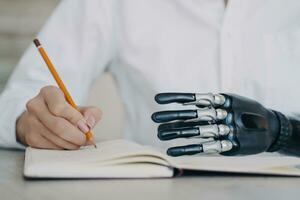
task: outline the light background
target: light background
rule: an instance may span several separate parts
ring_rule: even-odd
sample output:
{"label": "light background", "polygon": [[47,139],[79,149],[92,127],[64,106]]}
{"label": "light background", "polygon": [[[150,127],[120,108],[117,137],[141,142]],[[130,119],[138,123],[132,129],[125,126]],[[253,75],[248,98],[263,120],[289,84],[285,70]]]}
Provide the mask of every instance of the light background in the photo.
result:
{"label": "light background", "polygon": [[[0,0],[0,93],[3,89],[8,78],[13,69],[17,64],[20,58],[27,47],[32,44],[33,38],[40,29],[56,6],[59,2],[59,0]],[[89,97],[89,105],[95,105],[101,108],[103,112],[103,119],[97,126],[94,131],[95,135],[97,141],[118,138],[122,137],[123,117],[123,110],[122,103],[118,95],[116,88],[115,83],[110,74],[103,74],[91,89]]]}

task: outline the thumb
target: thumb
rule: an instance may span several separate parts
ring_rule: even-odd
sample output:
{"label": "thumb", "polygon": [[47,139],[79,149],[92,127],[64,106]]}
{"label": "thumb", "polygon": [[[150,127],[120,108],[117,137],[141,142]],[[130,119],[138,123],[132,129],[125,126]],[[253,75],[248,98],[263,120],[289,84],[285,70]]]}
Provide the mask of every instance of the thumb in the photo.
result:
{"label": "thumb", "polygon": [[87,107],[79,107],[79,110],[83,116],[86,122],[86,123],[89,127],[91,129],[101,120],[102,114],[101,110],[97,107],[91,106]]}

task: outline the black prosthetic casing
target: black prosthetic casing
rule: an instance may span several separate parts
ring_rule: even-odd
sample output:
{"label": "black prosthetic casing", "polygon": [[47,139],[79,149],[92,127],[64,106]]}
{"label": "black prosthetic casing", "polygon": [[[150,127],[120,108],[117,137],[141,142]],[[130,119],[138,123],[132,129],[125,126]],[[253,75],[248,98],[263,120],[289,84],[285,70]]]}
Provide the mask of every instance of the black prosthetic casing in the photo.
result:
{"label": "black prosthetic casing", "polygon": [[273,143],[277,137],[280,129],[279,121],[275,113],[271,110],[266,109],[259,103],[251,99],[237,95],[233,94],[223,94],[227,100],[223,106],[229,113],[228,117],[223,122],[232,128],[233,132],[227,136],[229,140],[233,142],[233,149],[229,151],[221,153],[223,155],[247,155],[259,153],[266,151]]}
{"label": "black prosthetic casing", "polygon": [[155,101],[159,103],[160,104],[179,103],[187,103],[195,101],[195,95],[191,93],[160,93],[162,94],[157,94],[155,97]]}
{"label": "black prosthetic casing", "polygon": [[[230,156],[239,155],[250,155],[268,151],[271,152],[280,150],[286,153],[291,153],[300,155],[300,116],[296,119],[289,119],[280,112],[271,110],[266,108],[256,101],[245,97],[234,94],[222,94],[225,98],[225,104],[219,105],[220,104],[204,106],[196,100],[196,95],[193,93],[162,93],[155,96],[156,102],[160,104],[179,103],[183,104],[192,103],[197,107],[201,108],[206,107],[210,107],[227,111],[227,115],[224,120],[214,120],[210,121],[204,120],[199,120],[197,110],[179,110],[155,112],[152,116],[152,120],[157,123],[161,123],[158,128],[158,138],[163,141],[181,138],[193,138],[197,137],[204,138],[205,135],[200,133],[202,127],[206,125],[227,125],[231,131],[227,134],[220,134],[207,137],[216,141],[231,141],[233,146],[230,150],[226,149],[219,149],[222,155]],[[189,155],[204,151],[199,143],[192,146],[178,146],[170,149],[169,153],[174,156]]]}
{"label": "black prosthetic casing", "polygon": [[157,112],[152,115],[152,119],[154,122],[161,123],[168,122],[174,120],[185,120],[192,119],[197,117],[197,112],[192,110],[181,110],[180,112],[176,111],[169,111]]}
{"label": "black prosthetic casing", "polygon": [[288,138],[287,143],[285,147],[280,149],[281,153],[289,154],[294,155],[300,156],[300,117],[298,116],[299,117],[294,117],[289,119],[289,120],[291,127],[291,136]]}

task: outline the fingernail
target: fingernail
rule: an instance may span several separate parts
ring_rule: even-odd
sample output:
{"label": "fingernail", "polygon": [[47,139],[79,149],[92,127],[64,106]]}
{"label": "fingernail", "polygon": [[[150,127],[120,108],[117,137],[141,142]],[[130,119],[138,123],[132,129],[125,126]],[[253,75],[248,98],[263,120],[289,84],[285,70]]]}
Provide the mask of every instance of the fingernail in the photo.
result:
{"label": "fingernail", "polygon": [[87,126],[91,129],[95,126],[96,122],[95,118],[93,116],[89,116],[87,120],[86,121]]}
{"label": "fingernail", "polygon": [[80,119],[77,123],[78,128],[83,132],[86,133],[90,130],[85,121],[81,119],[81,121]]}

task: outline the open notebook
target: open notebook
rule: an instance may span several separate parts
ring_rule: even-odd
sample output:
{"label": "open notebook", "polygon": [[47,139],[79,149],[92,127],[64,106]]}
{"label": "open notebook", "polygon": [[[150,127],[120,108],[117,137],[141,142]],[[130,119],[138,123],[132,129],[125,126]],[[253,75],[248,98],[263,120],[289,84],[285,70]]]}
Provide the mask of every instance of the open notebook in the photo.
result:
{"label": "open notebook", "polygon": [[73,151],[46,150],[36,149],[29,147],[26,150],[24,173],[25,177],[38,178],[140,178],[171,177],[177,174],[175,173],[182,170],[212,171],[223,172],[255,174],[288,175],[300,176],[300,158],[287,156],[282,156],[275,154],[263,154],[251,156],[235,157],[228,157],[216,155],[196,156],[187,156],[174,158],[166,155],[150,147],[144,146],[125,140],[114,140],[96,144],[99,148],[87,147]]}

